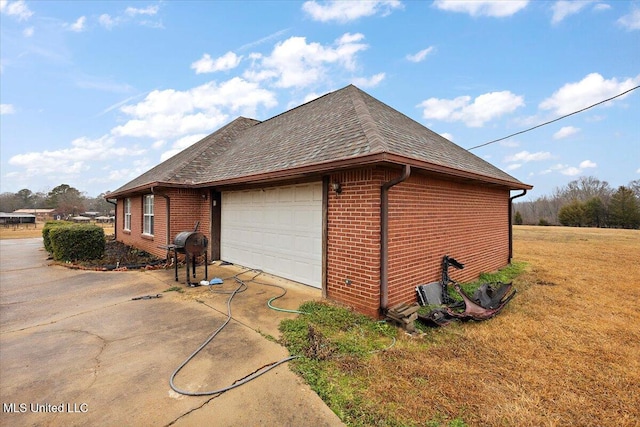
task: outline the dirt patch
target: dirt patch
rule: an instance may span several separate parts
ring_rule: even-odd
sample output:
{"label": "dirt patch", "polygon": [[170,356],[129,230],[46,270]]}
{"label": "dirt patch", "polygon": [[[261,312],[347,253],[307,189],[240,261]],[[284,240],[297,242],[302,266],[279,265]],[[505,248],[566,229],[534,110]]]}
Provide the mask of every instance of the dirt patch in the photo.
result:
{"label": "dirt patch", "polygon": [[70,267],[97,270],[122,270],[160,267],[164,266],[166,259],[161,259],[147,252],[124,244],[113,240],[106,240],[104,255],[99,259],[84,261],[78,261]]}

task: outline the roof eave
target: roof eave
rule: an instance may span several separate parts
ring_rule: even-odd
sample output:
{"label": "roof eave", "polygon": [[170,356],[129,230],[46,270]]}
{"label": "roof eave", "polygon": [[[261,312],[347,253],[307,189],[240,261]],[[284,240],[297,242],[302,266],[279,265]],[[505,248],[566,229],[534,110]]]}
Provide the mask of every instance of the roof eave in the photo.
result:
{"label": "roof eave", "polygon": [[195,183],[178,183],[155,181],[153,182],[147,183],[123,190],[109,193],[104,196],[105,199],[118,199],[135,195],[146,194],[152,193],[158,189],[167,188],[196,188],[201,186]]}
{"label": "roof eave", "polygon": [[512,190],[529,190],[534,187],[516,180],[508,180],[476,173],[428,162],[393,154],[387,154],[387,161],[403,165],[408,164],[413,167],[421,169],[426,171],[438,173],[454,177],[460,178],[508,187]]}
{"label": "roof eave", "polygon": [[408,164],[413,167],[427,171],[480,182],[507,187],[513,190],[531,190],[532,186],[521,182],[497,178],[448,167],[388,153],[375,153],[364,156],[318,163],[283,170],[244,176],[201,183],[191,186],[191,188],[216,186],[218,187],[254,183],[263,183],[300,178],[328,173],[360,166],[374,165],[384,163],[402,165]]}
{"label": "roof eave", "polygon": [[192,188],[221,187],[246,184],[266,183],[307,177],[315,175],[319,175],[350,168],[385,163],[403,165],[407,164],[415,168],[454,177],[507,187],[512,190],[531,190],[532,186],[524,183],[492,177],[422,161],[398,155],[386,153],[374,153],[368,155],[317,163],[298,167],[219,180],[195,183],[150,182],[126,190],[108,194],[106,198],[113,199],[131,195],[149,193],[154,188]]}

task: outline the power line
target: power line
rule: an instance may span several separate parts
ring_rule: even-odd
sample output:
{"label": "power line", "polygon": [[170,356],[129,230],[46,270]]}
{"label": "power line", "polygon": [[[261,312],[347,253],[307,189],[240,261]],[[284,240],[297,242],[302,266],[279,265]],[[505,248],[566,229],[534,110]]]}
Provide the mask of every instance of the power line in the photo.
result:
{"label": "power line", "polygon": [[504,140],[520,134],[522,134],[538,128],[555,122],[563,119],[570,116],[577,114],[614,99],[622,96],[630,92],[640,88],[640,86],[636,86],[619,94],[584,108],[549,121],[539,124],[535,126],[512,134],[507,136],[484,143],[467,149],[467,151],[482,147]]}

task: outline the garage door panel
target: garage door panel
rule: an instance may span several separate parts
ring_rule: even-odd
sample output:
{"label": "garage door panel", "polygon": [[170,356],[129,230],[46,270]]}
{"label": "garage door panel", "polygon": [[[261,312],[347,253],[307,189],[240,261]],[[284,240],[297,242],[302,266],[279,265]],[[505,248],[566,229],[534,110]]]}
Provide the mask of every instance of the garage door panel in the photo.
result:
{"label": "garage door panel", "polygon": [[276,213],[278,217],[277,223],[280,227],[284,227],[285,228],[293,224],[293,213],[290,211],[276,211]]}
{"label": "garage door panel", "polygon": [[293,188],[291,187],[282,187],[278,189],[278,201],[281,202],[289,202],[293,201]]}
{"label": "garage door panel", "polygon": [[295,187],[294,191],[295,201],[298,202],[312,201],[313,199],[313,192],[310,185],[306,185],[308,186],[301,186]]}
{"label": "garage door panel", "polygon": [[222,192],[222,203],[221,258],[227,261],[253,268],[259,268],[267,272],[316,287],[321,287],[322,209],[322,183],[307,184],[268,188],[263,190],[249,190],[234,192]]}

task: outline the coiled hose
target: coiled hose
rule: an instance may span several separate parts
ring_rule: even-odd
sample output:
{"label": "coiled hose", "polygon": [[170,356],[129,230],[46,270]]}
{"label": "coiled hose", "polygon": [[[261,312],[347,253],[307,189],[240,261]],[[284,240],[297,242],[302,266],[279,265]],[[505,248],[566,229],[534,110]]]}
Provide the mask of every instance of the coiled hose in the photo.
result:
{"label": "coiled hose", "polygon": [[[247,289],[247,285],[239,276],[250,271],[258,273],[248,281],[254,281],[262,272],[258,270],[245,270],[231,277],[239,284],[236,289],[230,292],[227,301],[227,317],[223,324],[219,327],[192,353],[178,366],[171,375],[169,383],[172,390],[180,394],[190,396],[208,396],[222,393],[238,387],[251,381],[282,364],[302,356],[290,356],[263,367],[259,370],[237,382],[229,386],[213,390],[207,391],[194,392],[182,389],[177,387],[174,382],[176,376],[200,351],[206,347],[231,320],[231,302],[236,294],[243,292]],[[277,287],[283,290],[284,293],[269,300],[267,305],[274,310],[295,313],[303,313],[296,310],[290,310],[282,309],[272,306],[271,302],[285,295],[287,290],[279,286],[259,282],[255,282],[263,285]],[[224,291],[213,291],[217,293],[229,293]]]}

